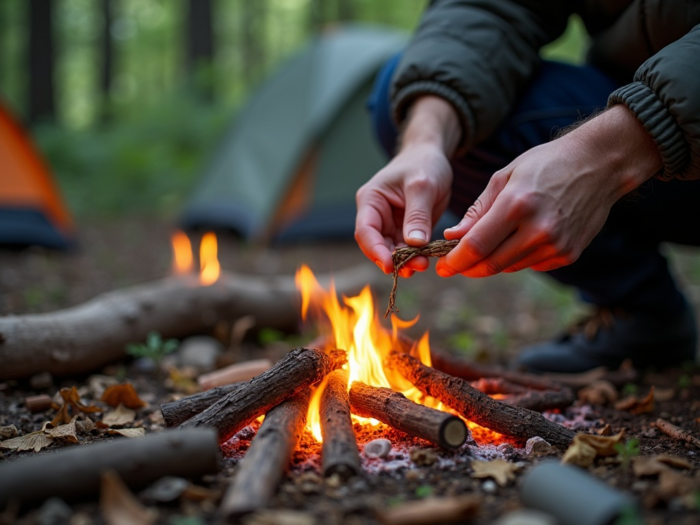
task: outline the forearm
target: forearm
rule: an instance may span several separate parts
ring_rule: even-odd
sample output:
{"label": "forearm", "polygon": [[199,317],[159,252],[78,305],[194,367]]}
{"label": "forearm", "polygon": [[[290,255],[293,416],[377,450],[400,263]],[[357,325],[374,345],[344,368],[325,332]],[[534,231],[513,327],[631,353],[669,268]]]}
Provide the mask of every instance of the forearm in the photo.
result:
{"label": "forearm", "polygon": [[460,140],[462,131],[457,114],[452,105],[443,99],[433,96],[424,96],[415,100],[411,107],[400,141],[400,151],[420,145],[430,145],[438,147],[448,159],[452,156]]}

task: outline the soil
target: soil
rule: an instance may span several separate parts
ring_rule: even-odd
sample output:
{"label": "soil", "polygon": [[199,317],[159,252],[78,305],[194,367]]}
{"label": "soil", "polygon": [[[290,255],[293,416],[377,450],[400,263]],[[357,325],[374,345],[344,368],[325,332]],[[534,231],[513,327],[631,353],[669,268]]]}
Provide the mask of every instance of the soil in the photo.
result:
{"label": "soil", "polygon": [[[559,451],[528,455],[522,442],[492,440],[493,436],[474,429],[472,440],[455,452],[440,451],[427,443],[380,424],[374,427],[356,424],[359,447],[375,438],[387,438],[393,443],[388,458],[370,459],[362,455],[364,475],[345,482],[319,477],[320,445],[306,432],[294,456],[289,475],[283,480],[269,510],[247,517],[246,523],[336,523],[355,524],[378,523],[378,513],[413,500],[470,494],[478,496],[480,508],[472,523],[487,524],[521,508],[520,489],[524,473],[544,459],[561,458]],[[557,288],[543,277],[524,272],[482,280],[441,279],[430,271],[399,283],[397,302],[402,318],[421,317],[407,333],[416,339],[429,329],[431,346],[487,362],[507,364],[520,346],[555,334],[583,312],[571,293]],[[170,224],[161,220],[133,217],[85,225],[81,232],[81,246],[72,253],[58,253],[35,248],[18,251],[0,251],[0,315],[48,312],[84,302],[101,293],[163,277],[171,271]],[[696,484],[690,495],[661,491],[657,477],[638,478],[625,469],[619,457],[597,458],[587,471],[613,488],[629,493],[640,506],[643,523],[697,523],[700,506],[700,449],[662,434],[653,424],[659,416],[697,435],[700,425],[700,369],[692,362],[681,368],[659,372],[645,371],[637,382],[618,389],[620,397],[633,392],[643,397],[653,385],[658,395],[651,412],[635,415],[622,409],[585,403],[549,417],[575,429],[595,433],[608,425],[613,433],[624,431],[627,439],[638,439],[640,457],[670,454],[681,457],[693,466],[681,474]],[[219,259],[224,270],[263,275],[290,274],[303,262],[319,274],[366,262],[353,242],[272,248],[249,246],[230,236],[220,235]],[[156,503],[144,493],[137,493],[138,501],[157,512],[158,523],[214,523],[219,496],[235,472],[256,430],[252,425],[224,444],[221,473],[191,481],[212,490],[211,495],[198,502],[182,496],[169,503]],[[105,407],[87,388],[89,376],[64,377],[0,382],[0,427],[15,425],[20,435],[38,430],[57,413],[53,408],[33,415],[24,406],[26,396],[42,394],[55,395],[61,387],[78,386],[84,401]],[[137,411],[135,424],[149,433],[164,429],[158,406],[181,395],[187,384],[165,380],[162,374],[144,368],[144,362],[127,358],[94,373],[129,381],[148,406]],[[238,358],[279,357],[295,345],[312,338],[311,330],[300,325],[301,334],[248,334]],[[505,459],[521,466],[515,480],[502,487],[490,480],[473,478],[472,460]],[[674,251],[673,264],[693,303],[698,306],[694,252]],[[62,448],[117,438],[95,431],[79,435],[79,444],[54,443],[39,453],[1,450],[0,464],[36,454],[50,454]],[[68,501],[70,523],[101,523],[106,522],[97,501]],[[40,508],[0,514],[0,522],[39,523],[51,518],[51,505]],[[392,278],[386,275],[384,289],[374,289],[379,316],[385,309]]]}

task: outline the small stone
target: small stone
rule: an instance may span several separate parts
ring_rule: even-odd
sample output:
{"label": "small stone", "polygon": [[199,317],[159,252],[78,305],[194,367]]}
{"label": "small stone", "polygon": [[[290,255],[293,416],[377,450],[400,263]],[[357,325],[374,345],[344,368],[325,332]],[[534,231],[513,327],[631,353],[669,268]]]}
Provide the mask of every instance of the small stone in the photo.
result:
{"label": "small stone", "polygon": [[552,453],[554,450],[552,446],[548,442],[539,436],[535,436],[527,440],[526,444],[525,449],[527,455],[544,455]]}
{"label": "small stone", "polygon": [[366,457],[371,459],[382,458],[386,458],[389,454],[391,450],[392,446],[391,442],[387,439],[379,438],[381,439],[376,439],[369,442],[364,446],[364,453]]}
{"label": "small stone", "polygon": [[494,525],[556,525],[557,521],[552,515],[540,511],[529,509],[519,509],[510,512],[499,518]]}
{"label": "small stone", "polygon": [[47,500],[40,508],[37,521],[38,521],[39,525],[63,525],[70,522],[72,514],[72,510],[61,498],[54,497]]}
{"label": "small stone", "polygon": [[328,478],[326,480],[326,485],[331,488],[339,488],[342,484],[342,480],[338,474],[333,474]]}
{"label": "small stone", "polygon": [[497,450],[505,457],[509,457],[513,455],[515,451],[513,446],[509,443],[506,442],[499,445],[498,444]]}
{"label": "small stone", "polygon": [[419,466],[430,466],[434,464],[437,460],[437,456],[434,450],[430,449],[413,449],[410,454],[411,461],[415,464]]}
{"label": "small stone", "polygon": [[0,441],[11,439],[18,436],[18,430],[13,424],[12,425],[0,427]]}
{"label": "small stone", "polygon": [[31,377],[29,381],[32,389],[39,390],[45,390],[51,388],[54,384],[52,375],[48,372],[42,372]]}
{"label": "small stone", "polygon": [[158,480],[142,492],[140,495],[146,499],[162,503],[166,503],[174,501],[188,488],[189,482],[183,478],[170,476],[166,476]]}
{"label": "small stone", "polygon": [[208,336],[194,336],[183,340],[178,348],[177,355],[180,366],[190,366],[202,372],[207,372],[213,370],[216,366],[217,358],[224,353],[224,346],[217,340]]}
{"label": "small stone", "polygon": [[494,494],[497,490],[497,485],[495,481],[489,479],[484,482],[481,487],[483,491],[489,494]]}

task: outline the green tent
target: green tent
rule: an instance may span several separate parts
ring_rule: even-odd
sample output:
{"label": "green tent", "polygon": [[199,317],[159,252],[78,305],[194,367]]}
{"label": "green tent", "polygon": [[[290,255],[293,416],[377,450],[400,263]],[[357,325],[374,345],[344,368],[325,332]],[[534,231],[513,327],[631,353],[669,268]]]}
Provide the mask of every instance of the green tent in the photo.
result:
{"label": "green tent", "polygon": [[353,236],[355,211],[354,195],[358,188],[386,163],[386,158],[374,141],[365,104],[375,75],[384,62],[406,44],[406,35],[383,28],[360,26],[344,26],[316,38],[302,51],[287,62],[256,92],[236,118],[208,167],[185,210],[181,221],[184,228],[232,229],[245,238],[259,242],[283,242]]}

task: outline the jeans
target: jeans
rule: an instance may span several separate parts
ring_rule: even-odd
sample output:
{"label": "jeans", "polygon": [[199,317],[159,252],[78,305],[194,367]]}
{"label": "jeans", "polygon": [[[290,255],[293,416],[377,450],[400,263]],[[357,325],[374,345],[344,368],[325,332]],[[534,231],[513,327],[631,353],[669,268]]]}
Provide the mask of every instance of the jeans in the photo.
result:
{"label": "jeans", "polygon": [[[700,246],[700,181],[661,181],[652,179],[618,201],[614,206],[602,230],[574,263],[547,273],[560,282],[577,288],[583,300],[603,307],[620,307],[631,312],[676,313],[684,308],[685,302],[669,271],[666,260],[659,250],[663,241]],[[591,66],[577,66],[544,61],[512,112],[490,138],[478,144],[467,154],[451,161],[454,176],[450,209],[460,218],[485,188],[492,174],[529,149],[552,140],[560,131],[606,107],[608,95],[619,86],[616,82]],[[390,157],[396,151],[397,131],[391,118],[389,93],[391,78],[401,55],[388,61],[377,76],[368,104],[373,128],[379,142]]]}

